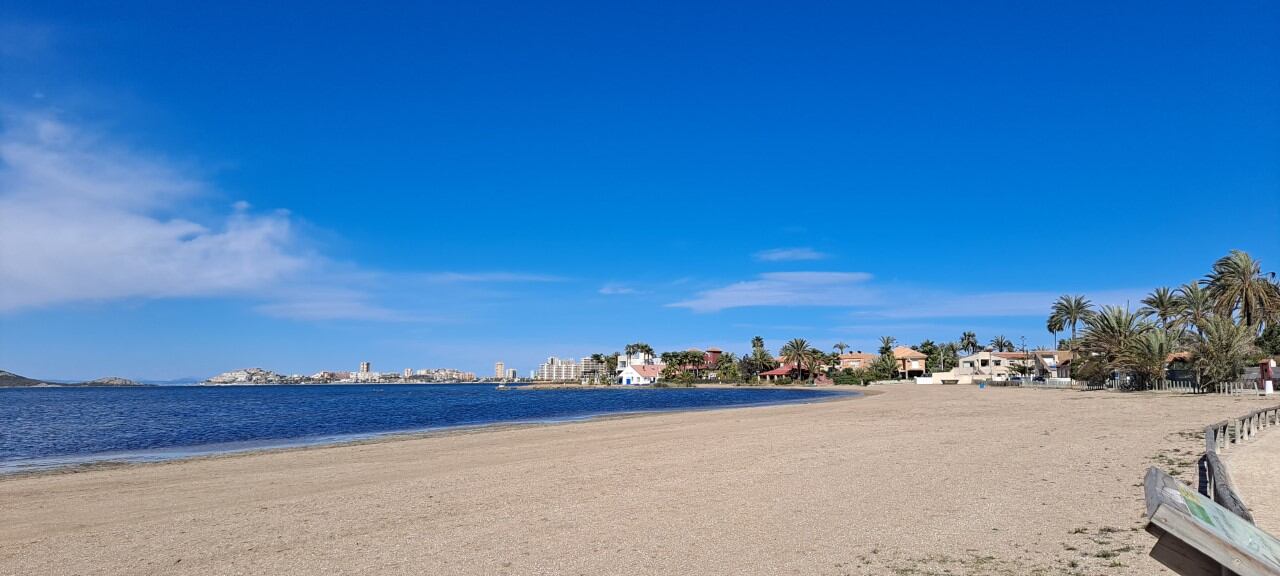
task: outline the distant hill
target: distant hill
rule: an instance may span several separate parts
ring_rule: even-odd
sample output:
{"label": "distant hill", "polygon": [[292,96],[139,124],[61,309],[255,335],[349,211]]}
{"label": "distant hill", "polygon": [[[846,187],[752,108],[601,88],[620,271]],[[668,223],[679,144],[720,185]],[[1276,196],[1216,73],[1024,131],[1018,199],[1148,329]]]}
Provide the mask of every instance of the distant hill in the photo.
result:
{"label": "distant hill", "polygon": [[43,386],[54,386],[54,384],[21,376],[4,370],[0,370],[0,387],[20,387]]}
{"label": "distant hill", "polygon": [[146,385],[128,379],[117,377],[106,377],[76,384],[78,386],[114,386],[118,387],[137,386],[144,386]]}
{"label": "distant hill", "polygon": [[141,386],[146,385],[128,379],[116,377],[107,377],[85,382],[54,382],[38,380],[22,376],[6,371],[0,370],[0,387],[77,387],[100,386],[122,387]]}

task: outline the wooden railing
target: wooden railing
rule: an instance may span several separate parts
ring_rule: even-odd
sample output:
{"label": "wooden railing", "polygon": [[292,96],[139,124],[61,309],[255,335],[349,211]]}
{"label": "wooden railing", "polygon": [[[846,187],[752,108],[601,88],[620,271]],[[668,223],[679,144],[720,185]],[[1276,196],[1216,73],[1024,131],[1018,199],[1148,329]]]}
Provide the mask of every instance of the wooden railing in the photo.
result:
{"label": "wooden railing", "polygon": [[1252,524],[1253,518],[1239,495],[1231,485],[1226,467],[1219,457],[1219,453],[1253,438],[1264,429],[1280,424],[1280,405],[1253,411],[1245,415],[1212,424],[1204,428],[1205,452],[1199,461],[1199,492]]}

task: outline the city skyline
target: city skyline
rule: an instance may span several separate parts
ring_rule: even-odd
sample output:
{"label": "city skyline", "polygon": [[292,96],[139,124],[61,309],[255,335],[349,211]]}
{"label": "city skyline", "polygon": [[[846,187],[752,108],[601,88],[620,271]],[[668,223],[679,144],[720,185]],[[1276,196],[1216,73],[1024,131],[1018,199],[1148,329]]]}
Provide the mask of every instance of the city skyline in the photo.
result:
{"label": "city skyline", "polygon": [[581,358],[643,340],[659,351],[714,347],[741,354],[761,335],[772,350],[799,336],[828,351],[837,341],[872,352],[883,335],[907,344],[957,339],[964,330],[1050,348],[1044,321],[1052,299],[1068,293],[1134,309],[1151,288],[1192,282],[1229,249],[1244,249],[1271,271],[1280,265],[1280,138],[1280,7],[1232,4],[1207,12],[1182,3],[1163,6],[960,6],[943,3],[775,8],[752,4],[724,13],[662,2],[643,11],[604,6],[422,6],[344,14],[253,5],[169,11],[128,4],[98,7],[55,3],[0,5],[0,9],[0,369],[40,378],[74,380],[113,375],[142,380],[199,378],[255,365],[288,374],[370,360],[381,366],[446,365],[496,377],[495,357],[526,374],[550,355]]}

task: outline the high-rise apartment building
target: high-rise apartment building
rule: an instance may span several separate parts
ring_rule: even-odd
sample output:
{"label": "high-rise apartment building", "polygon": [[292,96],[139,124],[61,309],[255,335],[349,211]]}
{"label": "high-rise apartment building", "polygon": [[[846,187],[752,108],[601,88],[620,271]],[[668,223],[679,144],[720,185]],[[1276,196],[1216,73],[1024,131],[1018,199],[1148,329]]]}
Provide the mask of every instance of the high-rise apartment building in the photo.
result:
{"label": "high-rise apartment building", "polygon": [[540,365],[534,374],[534,379],[541,381],[579,381],[582,377],[582,365],[576,362],[571,359],[563,360],[556,357],[549,357],[547,361]]}
{"label": "high-rise apartment building", "polygon": [[495,363],[495,368],[494,373],[496,378],[500,379],[504,379],[507,375],[505,365],[503,361],[499,361]]}

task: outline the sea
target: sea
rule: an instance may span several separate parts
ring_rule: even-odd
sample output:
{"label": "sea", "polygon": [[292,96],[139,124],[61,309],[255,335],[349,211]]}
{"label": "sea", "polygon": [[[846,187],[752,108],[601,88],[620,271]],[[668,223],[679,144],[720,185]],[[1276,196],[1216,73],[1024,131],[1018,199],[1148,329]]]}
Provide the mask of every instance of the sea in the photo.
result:
{"label": "sea", "polygon": [[495,384],[425,385],[385,385],[224,386],[160,386],[117,388],[0,388],[0,474],[109,462],[145,462],[233,452],[345,442],[387,435],[505,424],[560,422],[620,414],[661,411],[692,410],[817,401],[845,392],[799,388],[710,388],[498,389]]}

